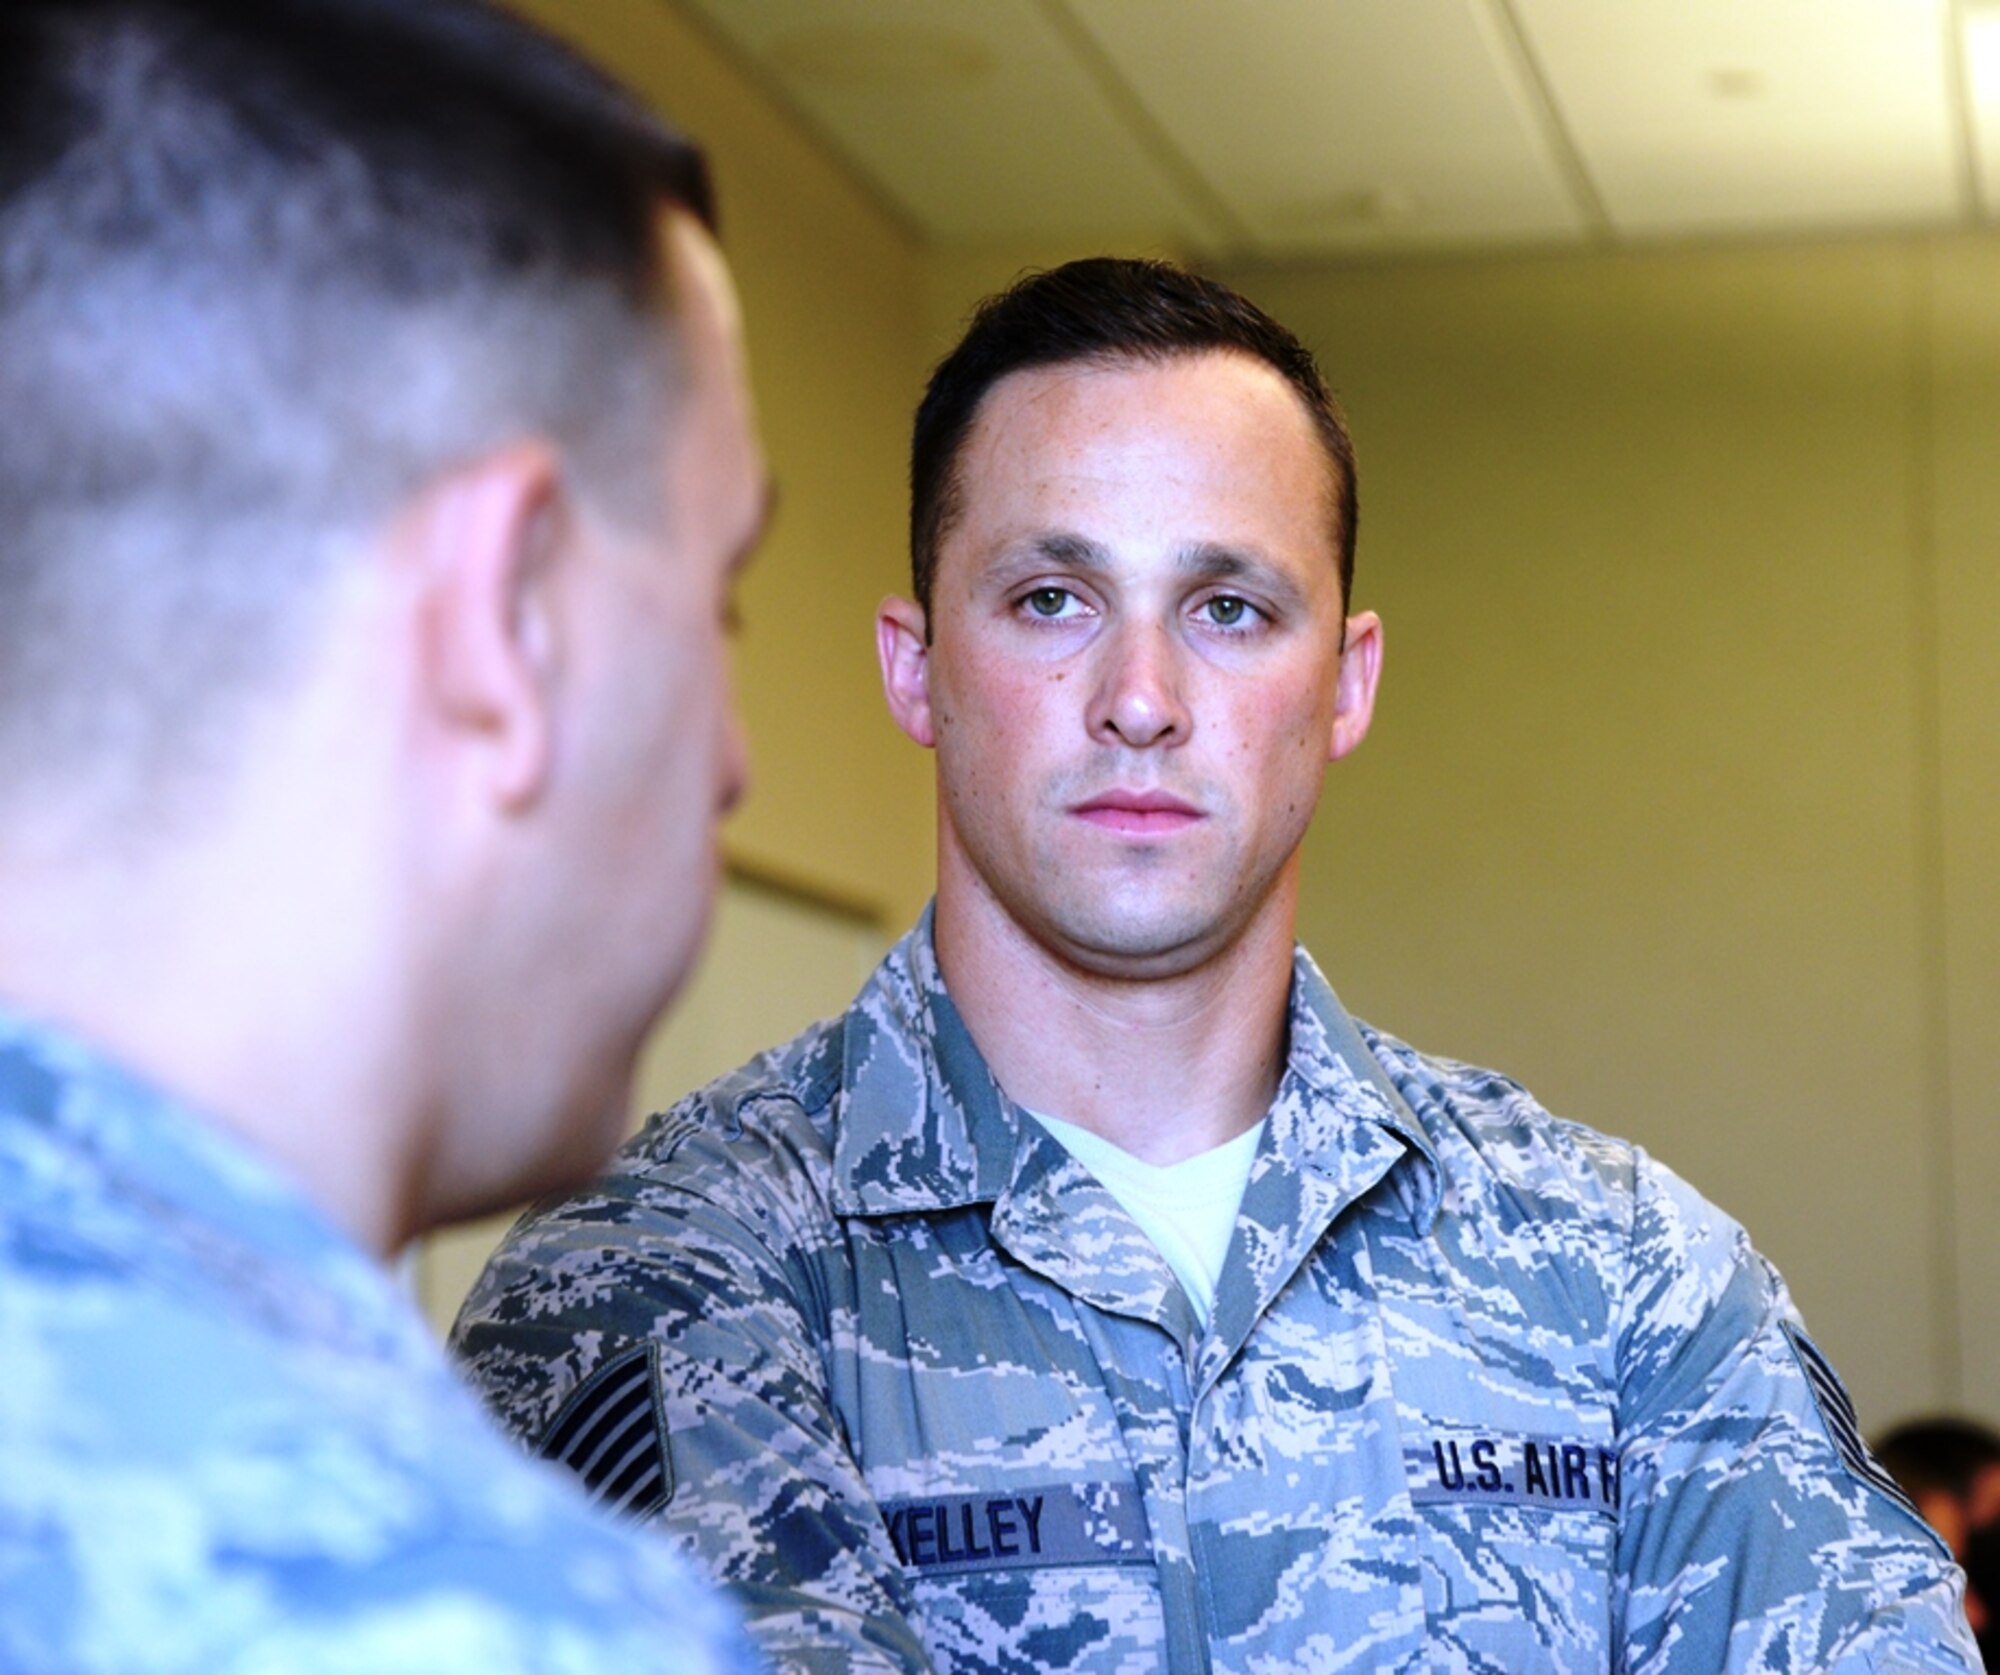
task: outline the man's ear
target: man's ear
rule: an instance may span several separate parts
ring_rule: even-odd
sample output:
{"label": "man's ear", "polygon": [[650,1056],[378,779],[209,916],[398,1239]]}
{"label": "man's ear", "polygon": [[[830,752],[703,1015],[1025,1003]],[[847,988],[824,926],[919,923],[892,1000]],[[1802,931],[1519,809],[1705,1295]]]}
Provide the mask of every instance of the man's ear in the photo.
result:
{"label": "man's ear", "polygon": [[551,589],[569,514],[559,462],[547,444],[526,441],[458,467],[421,491],[397,532],[419,580],[421,692],[440,737],[472,748],[474,772],[497,806],[512,812],[534,803],[546,784],[552,761],[559,636]]}
{"label": "man's ear", "polygon": [[877,649],[886,701],[894,721],[911,739],[928,749],[936,743],[928,680],[929,653],[926,612],[912,601],[891,596],[879,606],[876,621]]}
{"label": "man's ear", "polygon": [[1370,725],[1381,671],[1383,640],[1380,618],[1373,611],[1359,613],[1347,619],[1337,683],[1334,718],[1329,741],[1329,761],[1340,760],[1362,744]]}

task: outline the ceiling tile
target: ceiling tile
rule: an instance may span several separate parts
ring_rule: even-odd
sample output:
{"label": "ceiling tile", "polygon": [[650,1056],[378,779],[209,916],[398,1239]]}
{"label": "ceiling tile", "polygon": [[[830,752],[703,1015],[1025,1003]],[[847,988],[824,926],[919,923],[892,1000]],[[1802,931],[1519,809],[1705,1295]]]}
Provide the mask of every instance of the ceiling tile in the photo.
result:
{"label": "ceiling tile", "polygon": [[1483,0],[1206,0],[1203,4],[1162,5],[1159,0],[1061,0],[1080,20],[1192,165],[1225,197],[1267,251],[1502,241],[1573,240],[1586,229],[1583,207],[1569,195],[1534,117],[1533,100],[1492,31]]}
{"label": "ceiling tile", "polygon": [[1510,0],[1589,173],[1619,230],[1643,235],[1724,231],[1830,231],[1943,222],[1960,214],[1944,0]]}
{"label": "ceiling tile", "polygon": [[869,179],[927,235],[941,240],[1141,236],[1205,247],[1224,241],[1225,227],[1174,178],[1105,99],[1089,71],[1032,0],[738,0],[683,0],[729,39]]}

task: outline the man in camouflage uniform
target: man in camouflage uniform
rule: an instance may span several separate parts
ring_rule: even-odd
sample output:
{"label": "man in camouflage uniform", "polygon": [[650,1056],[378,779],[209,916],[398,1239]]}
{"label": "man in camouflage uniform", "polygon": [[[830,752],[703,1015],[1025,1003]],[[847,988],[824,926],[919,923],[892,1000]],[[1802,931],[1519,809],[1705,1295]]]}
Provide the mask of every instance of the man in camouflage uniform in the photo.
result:
{"label": "man in camouflage uniform", "polygon": [[1504,1077],[1425,1057],[1349,1018],[1294,936],[1299,846],[1325,771],[1366,733],[1379,670],[1380,623],[1347,607],[1355,513],[1351,447],[1317,369],[1291,335],[1224,288],[1155,264],[1091,261],[1032,278],[986,306],[929,386],[913,447],[915,601],[889,601],[877,626],[886,691],[897,722],[938,757],[938,897],[848,1010],[657,1117],[600,1184],[518,1226],[466,1306],[455,1341],[502,1417],[614,1503],[652,1516],[744,1600],[760,1645],[782,1669],[1067,1672],[1937,1670],[1977,1668],[1949,1558],[1864,1452],[1842,1391],[1742,1231],[1639,1150],[1551,1117]]}
{"label": "man in camouflage uniform", "polygon": [[12,1675],[576,1675],[747,1670],[752,1655],[728,1608],[659,1543],[611,1520],[487,1423],[385,1265],[422,1228],[588,1179],[618,1139],[637,1047],[696,950],[715,871],[713,823],[743,779],[722,642],[728,575],[757,535],[766,492],[701,158],[554,42],[471,0],[14,0],[0,11],[0,1189],[0,1670]]}

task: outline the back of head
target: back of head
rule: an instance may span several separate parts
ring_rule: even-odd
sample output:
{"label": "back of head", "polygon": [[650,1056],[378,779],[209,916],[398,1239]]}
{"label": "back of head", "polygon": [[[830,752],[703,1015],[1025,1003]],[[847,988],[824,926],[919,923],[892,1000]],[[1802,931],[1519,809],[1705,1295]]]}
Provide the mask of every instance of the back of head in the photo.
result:
{"label": "back of head", "polygon": [[0,814],[56,796],[110,823],[153,812],[163,790],[225,754],[242,704],[282,680],[334,559],[430,475],[523,433],[552,437],[585,477],[610,490],[648,478],[637,456],[663,386],[658,209],[673,202],[711,219],[702,160],[580,59],[519,20],[475,0],[10,0],[0,11],[0,538]]}
{"label": "back of head", "polygon": [[928,609],[938,552],[958,512],[957,461],[988,392],[1011,373],[1063,364],[1161,360],[1212,351],[1243,353],[1272,367],[1297,393],[1326,452],[1330,479],[1329,512],[1344,598],[1351,596],[1357,511],[1354,451],[1346,423],[1310,351],[1296,336],[1231,288],[1166,262],[1092,257],[1028,276],[981,304],[958,345],[935,369],[915,419],[911,460],[911,543],[914,597]]}

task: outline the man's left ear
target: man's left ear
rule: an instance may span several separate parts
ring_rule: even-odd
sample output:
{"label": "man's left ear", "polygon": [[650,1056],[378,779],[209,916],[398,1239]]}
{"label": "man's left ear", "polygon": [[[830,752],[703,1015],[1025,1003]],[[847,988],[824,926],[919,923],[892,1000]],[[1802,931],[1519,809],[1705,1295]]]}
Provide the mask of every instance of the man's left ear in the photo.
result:
{"label": "man's left ear", "polygon": [[1337,682],[1335,711],[1329,742],[1329,761],[1336,761],[1351,753],[1364,740],[1371,722],[1382,662],[1382,627],[1378,616],[1370,610],[1348,617]]}
{"label": "man's left ear", "polygon": [[512,812],[538,798],[551,770],[559,641],[552,591],[556,564],[570,513],[559,462],[547,444],[530,441],[511,446],[456,468],[420,493],[398,531],[408,557],[418,568],[421,619],[420,682],[432,716],[444,735],[472,748],[475,772],[497,805]]}
{"label": "man's left ear", "polygon": [[893,596],[883,601],[877,611],[876,634],[878,657],[885,698],[893,719],[905,734],[922,747],[935,748],[936,730],[929,681],[930,649],[926,611],[913,601]]}

